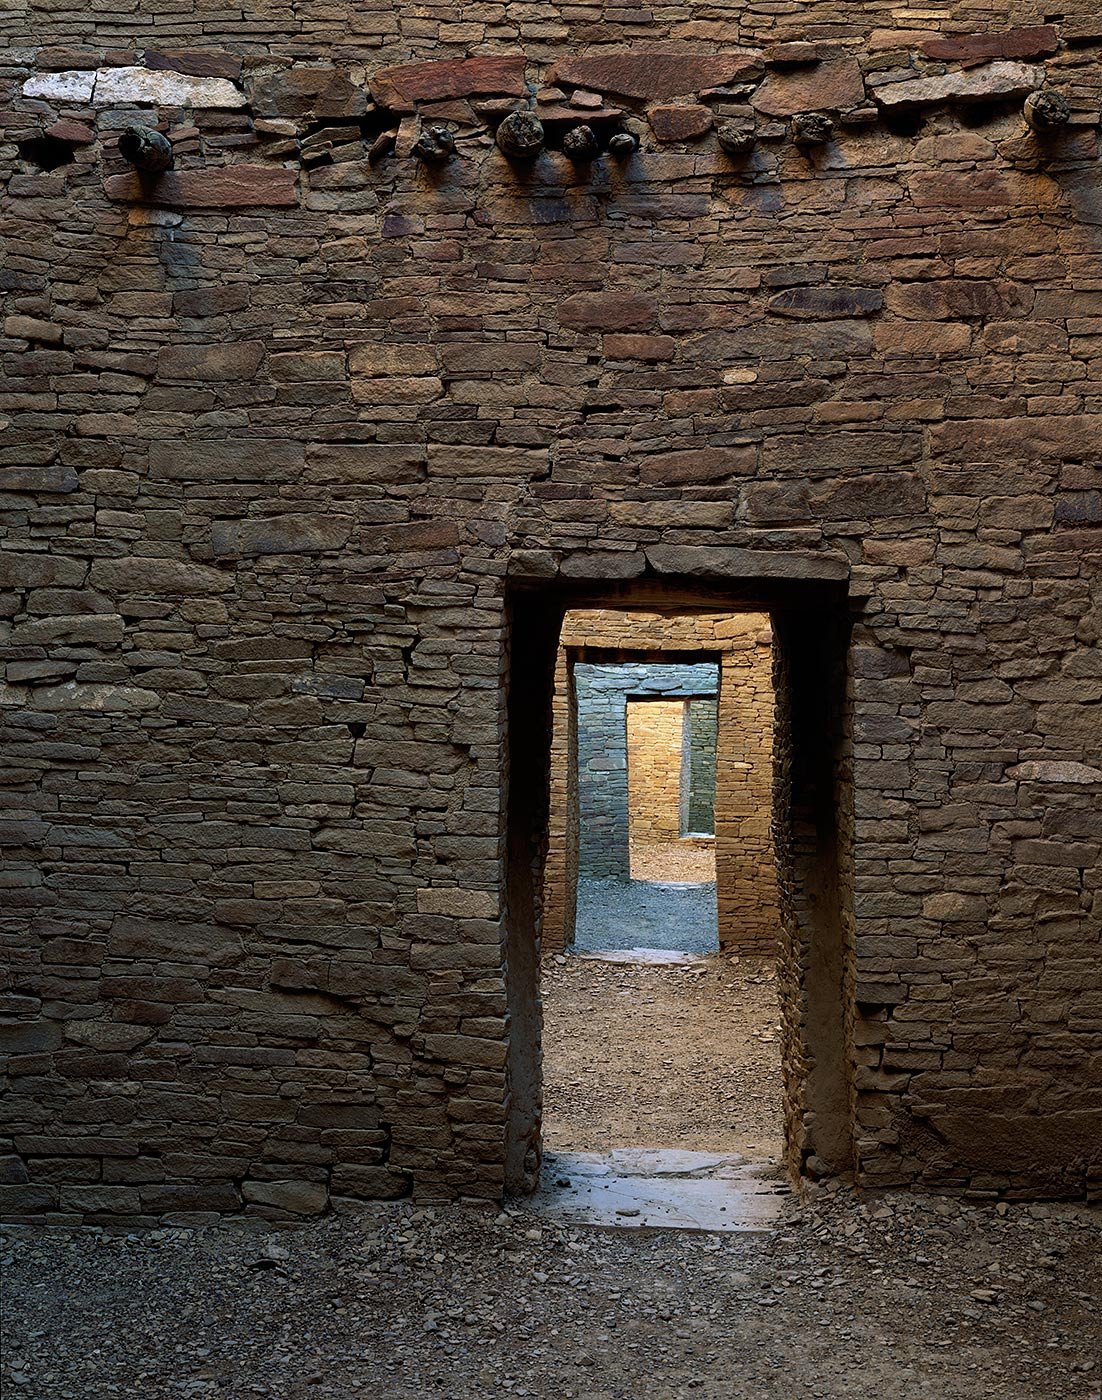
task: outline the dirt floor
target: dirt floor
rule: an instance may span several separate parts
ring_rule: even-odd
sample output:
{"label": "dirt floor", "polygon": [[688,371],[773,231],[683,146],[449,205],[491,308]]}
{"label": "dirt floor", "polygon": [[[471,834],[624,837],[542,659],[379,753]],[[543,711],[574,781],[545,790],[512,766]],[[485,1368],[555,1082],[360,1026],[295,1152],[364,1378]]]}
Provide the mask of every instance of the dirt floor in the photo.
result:
{"label": "dirt floor", "polygon": [[142,1235],[17,1231],[3,1245],[4,1344],[0,1361],[0,1395],[28,1400],[257,1400],[472,1400],[521,1395],[546,1400],[1037,1400],[1100,1400],[1102,1218],[1070,1207],[971,1207],[958,1202],[903,1194],[877,1199],[819,1191],[769,1235],[702,1235],[551,1226],[524,1212],[384,1205],[269,1235],[240,1226],[200,1232],[158,1231]]}
{"label": "dirt floor", "polygon": [[744,1153],[756,1157],[779,1157],[782,1139],[779,1009],[772,958],[715,955],[699,964],[669,967],[619,965],[568,955],[548,961],[544,971],[544,1141],[549,1150],[603,1151],[613,1147],[663,1147]]}
{"label": "dirt floor", "polygon": [[714,882],[716,877],[715,853],[714,844],[699,845],[686,841],[645,844],[632,841],[630,848],[630,873],[633,881],[679,881]]}

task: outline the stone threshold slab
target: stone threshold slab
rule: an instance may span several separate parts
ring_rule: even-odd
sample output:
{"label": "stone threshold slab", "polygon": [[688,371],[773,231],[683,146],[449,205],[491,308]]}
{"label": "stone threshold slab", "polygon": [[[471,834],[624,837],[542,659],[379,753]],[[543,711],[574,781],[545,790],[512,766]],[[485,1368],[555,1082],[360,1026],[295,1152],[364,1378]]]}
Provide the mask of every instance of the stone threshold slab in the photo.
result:
{"label": "stone threshold slab", "polygon": [[789,1191],[777,1162],[752,1160],[737,1154],[655,1149],[616,1149],[607,1153],[546,1153],[543,1160],[540,1189],[525,1203],[525,1209],[556,1223],[621,1229],[656,1228],[703,1232],[737,1232],[768,1233],[781,1216]]}
{"label": "stone threshold slab", "polygon": [[668,966],[707,966],[708,956],[687,953],[668,949],[642,948],[583,951],[573,953],[578,960],[618,964]]}

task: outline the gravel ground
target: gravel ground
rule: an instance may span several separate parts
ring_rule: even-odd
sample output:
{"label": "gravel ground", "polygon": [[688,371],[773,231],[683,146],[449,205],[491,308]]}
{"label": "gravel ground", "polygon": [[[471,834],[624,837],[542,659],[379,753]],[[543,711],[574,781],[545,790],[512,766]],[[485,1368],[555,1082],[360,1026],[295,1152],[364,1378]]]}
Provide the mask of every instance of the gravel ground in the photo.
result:
{"label": "gravel ground", "polygon": [[629,882],[606,879],[579,879],[578,886],[575,949],[579,951],[608,951],[642,947],[655,947],[705,955],[718,949],[716,889],[714,882],[685,884],[633,880]]}
{"label": "gravel ground", "polygon": [[549,1149],[563,1151],[605,1151],[612,1147],[659,1147],[742,1153],[757,1158],[779,1158],[782,1143],[780,1033],[774,962],[771,958],[716,955],[699,965],[664,967],[610,964],[563,956],[545,963],[543,976],[544,1140]]}
{"label": "gravel ground", "polygon": [[714,845],[697,846],[690,841],[671,842],[644,844],[633,842],[630,849],[630,867],[632,879],[636,880],[665,882],[678,881],[715,882],[715,854]]}
{"label": "gravel ground", "polygon": [[27,1231],[8,1237],[3,1258],[5,1325],[1,1394],[31,1400],[169,1400],[210,1396],[220,1400],[411,1400],[527,1396],[558,1400],[803,1400],[1099,1400],[1102,1218],[1066,1207],[980,1207],[905,1195],[863,1201],[848,1191],[818,1192],[773,1234],[720,1236],[553,1227],[524,1212],[384,1205],[270,1235],[239,1227],[202,1232],[158,1231],[139,1236]]}

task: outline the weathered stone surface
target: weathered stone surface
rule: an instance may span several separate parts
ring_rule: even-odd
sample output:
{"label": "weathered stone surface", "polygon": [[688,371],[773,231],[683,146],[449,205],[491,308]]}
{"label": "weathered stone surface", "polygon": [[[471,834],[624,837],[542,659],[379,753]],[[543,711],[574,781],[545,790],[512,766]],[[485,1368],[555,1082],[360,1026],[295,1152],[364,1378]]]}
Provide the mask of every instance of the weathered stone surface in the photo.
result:
{"label": "weathered stone surface", "polygon": [[48,1053],[58,1048],[62,1041],[61,1026],[55,1021],[29,1021],[0,1019],[0,1053],[13,1055],[26,1054]]}
{"label": "weathered stone surface", "polygon": [[417,908],[419,913],[445,915],[456,918],[494,919],[499,915],[499,899],[492,891],[470,890],[448,887],[438,887],[417,890]]}
{"label": "weathered stone surface", "polygon": [[95,84],[96,72],[89,70],[70,70],[44,73],[28,79],[22,85],[23,96],[83,105],[91,101]]}
{"label": "weathered stone surface", "polygon": [[258,76],[249,83],[249,95],[253,111],[261,118],[286,118],[298,121],[338,119],[345,123],[352,122],[366,114],[370,105],[367,95],[362,88],[354,84],[346,72],[329,64],[309,64]]}
{"label": "weathered stone surface", "polygon": [[92,565],[90,575],[92,586],[110,595],[146,594],[176,596],[203,595],[221,593],[233,588],[233,576],[227,572],[207,566],[168,558],[134,557],[96,560]]}
{"label": "weathered stone surface", "polygon": [[269,358],[269,372],[274,380],[289,382],[308,382],[340,380],[345,377],[346,362],[344,351],[297,351],[276,353]]}
{"label": "weathered stone surface", "polygon": [[297,479],[304,465],[305,451],[302,444],[279,439],[253,438],[238,441],[194,442],[183,440],[150,443],[148,464],[151,478],[209,482],[286,481]]}
{"label": "weathered stone surface", "polygon": [[648,484],[678,486],[690,483],[708,483],[722,481],[752,473],[757,466],[758,454],[755,445],[747,444],[725,448],[689,449],[660,454],[643,460],[640,467],[640,479]]}
{"label": "weathered stone surface", "polygon": [[243,164],[200,169],[174,170],[155,176],[144,176],[137,172],[111,176],[104,180],[104,193],[108,199],[128,203],[142,203],[171,208],[224,208],[292,206],[298,203],[295,171],[281,167]]}
{"label": "weathered stone surface", "polygon": [[196,77],[188,74],[134,67],[98,69],[92,101],[99,106],[130,105],[147,105],[235,109],[246,106],[246,96],[232,82],[223,78]]}
{"label": "weathered stone surface", "polygon": [[73,467],[47,467],[43,468],[0,468],[0,491],[51,494],[68,494],[77,490],[79,486],[79,477]]}
{"label": "weathered stone surface", "polygon": [[1054,25],[1039,25],[1002,31],[961,35],[951,37],[926,39],[920,47],[927,57],[953,62],[972,63],[995,59],[1028,59],[1045,57],[1055,53],[1058,47],[1058,34]]}
{"label": "weathered stone surface", "polygon": [[71,119],[62,119],[51,124],[46,130],[46,135],[75,146],[85,146],[94,143],[96,137],[94,129],[84,123]]}
{"label": "weathered stone surface", "polygon": [[790,552],[753,550],[724,547],[657,545],[646,548],[647,563],[659,574],[752,579],[766,578],[843,581],[849,576],[849,564],[845,559],[823,553],[794,554]]}
{"label": "weathered stone surface", "polygon": [[769,298],[768,307],[774,314],[800,319],[829,319],[870,316],[881,310],[884,304],[884,295],[878,288],[830,286],[793,287]]}
{"label": "weathered stone surface", "polygon": [[23,86],[24,95],[80,103],[91,102],[98,106],[141,105],[236,109],[246,106],[246,96],[230,80],[220,77],[200,77],[185,73],[131,66],[101,68],[91,71],[74,71],[46,74],[27,80]]}
{"label": "weathered stone surface", "polygon": [[648,111],[648,119],[657,139],[664,142],[695,140],[708,133],[714,125],[714,118],[709,108],[698,104],[672,104],[651,107]]}
{"label": "weathered stone surface", "polygon": [[1073,459],[1102,454],[1102,415],[1072,415],[1067,417],[1032,416],[997,419],[975,419],[937,424],[930,430],[931,455],[951,461],[1049,461],[1066,457]]}
{"label": "weathered stone surface", "polygon": [[18,314],[14,314],[4,317],[4,333],[8,336],[41,342],[47,344],[60,345],[63,341],[64,335],[62,327],[36,317]]}
{"label": "weathered stone surface", "polygon": [[623,50],[562,59],[550,72],[549,81],[633,98],[666,99],[725,84],[746,81],[760,76],[763,66],[761,53],[745,50],[706,54],[671,50],[640,52]]}
{"label": "weathered stone surface", "polygon": [[873,94],[880,107],[887,111],[955,103],[985,102],[1023,97],[1043,84],[1044,68],[1021,63],[1000,61],[979,68],[886,84],[876,88]]}
{"label": "weathered stone surface", "polygon": [[416,103],[481,95],[500,94],[519,97],[524,95],[526,61],[523,55],[484,55],[465,59],[448,59],[383,68],[372,73],[370,80],[371,93],[375,101],[384,106],[409,109]]}
{"label": "weathered stone surface", "polygon": [[244,953],[240,934],[221,927],[181,923],[130,916],[119,915],[113,921],[107,943],[109,957],[131,960],[155,959],[169,964],[196,963],[212,967],[223,967],[237,962]]}
{"label": "weathered stone surface", "polygon": [[79,587],[83,582],[87,572],[87,562],[76,558],[66,558],[56,554],[36,553],[23,553],[6,549],[0,552],[0,586],[21,589],[55,586],[68,587]]}
{"label": "weathered stone surface", "polygon": [[289,1181],[246,1181],[242,1187],[242,1194],[246,1202],[271,1208],[288,1214],[305,1217],[321,1214],[328,1206],[328,1193],[324,1185],[316,1182],[287,1180]]}
{"label": "weathered stone surface", "polygon": [[771,72],[754,94],[751,101],[754,108],[765,115],[780,118],[789,118],[799,113],[838,111],[858,104],[864,100],[865,88],[859,64],[847,55],[825,60],[812,68],[781,72]]}
{"label": "weathered stone surface", "polygon": [[145,49],[142,56],[145,67],[152,70],[168,70],[176,73],[202,77],[220,77],[232,81],[239,80],[242,67],[241,59],[233,54],[211,50]]}
{"label": "weathered stone surface", "polygon": [[581,292],[569,297],[558,306],[558,318],[560,325],[581,331],[613,331],[646,330],[653,325],[657,315],[657,304],[651,296],[626,292]]}
{"label": "weathered stone surface", "polygon": [[1034,760],[1013,766],[1007,770],[1007,777],[1017,781],[1049,783],[1059,785],[1091,785],[1102,783],[1102,768],[1096,768],[1081,763],[1055,760]]}
{"label": "weathered stone surface", "polygon": [[304,515],[274,516],[270,519],[215,523],[212,534],[212,551],[216,557],[254,557],[274,554],[297,553],[321,553],[338,548],[347,543],[351,535],[353,523],[351,517]]}
{"label": "weathered stone surface", "polygon": [[238,381],[255,376],[264,357],[264,345],[257,341],[240,341],[227,344],[214,343],[173,345],[164,347],[159,353],[157,361],[157,377],[168,382]]}

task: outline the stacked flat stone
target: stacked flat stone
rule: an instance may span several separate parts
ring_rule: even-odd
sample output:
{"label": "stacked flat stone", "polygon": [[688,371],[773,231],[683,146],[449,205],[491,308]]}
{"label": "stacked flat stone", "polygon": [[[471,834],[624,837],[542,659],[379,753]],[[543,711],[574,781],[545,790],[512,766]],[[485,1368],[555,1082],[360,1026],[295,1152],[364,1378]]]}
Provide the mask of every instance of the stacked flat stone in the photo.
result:
{"label": "stacked flat stone", "polygon": [[[537,1167],[536,1120],[517,1089],[535,1054],[534,939],[521,936],[537,841],[506,841],[508,674],[522,594],[605,607],[650,593],[771,610],[777,666],[776,824],[789,1159],[794,1169],[990,1196],[1102,1195],[1102,775],[1099,182],[1102,30],[1093,0],[1068,0],[1056,25],[1023,0],[952,0],[911,30],[889,0],[748,5],[718,17],[677,6],[297,6],[274,0],[260,22],[187,0],[119,27],[105,11],[54,0],[33,24],[9,6],[3,76],[0,444],[3,815],[0,1208],[13,1219],[199,1223],[233,1211],[286,1220],[342,1198],[497,1199]],[[116,139],[135,123],[164,133],[174,167],[152,178],[127,168]],[[521,167],[494,145],[499,124],[538,105],[550,144]],[[634,152],[575,165],[555,144],[579,122],[629,138]],[[448,126],[460,157],[429,173],[412,153],[422,122]],[[1023,104],[1042,89],[1065,97],[1070,121],[1055,134],[1027,129]],[[808,157],[788,140],[794,115],[826,114],[835,140]],[[753,122],[754,147],[733,161],[716,132]]]}

